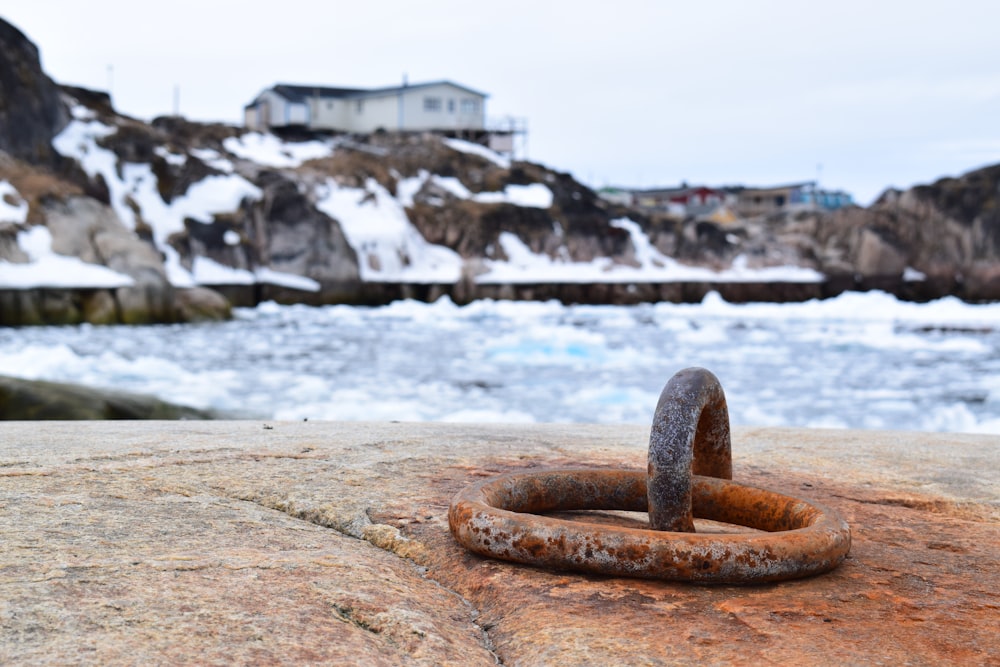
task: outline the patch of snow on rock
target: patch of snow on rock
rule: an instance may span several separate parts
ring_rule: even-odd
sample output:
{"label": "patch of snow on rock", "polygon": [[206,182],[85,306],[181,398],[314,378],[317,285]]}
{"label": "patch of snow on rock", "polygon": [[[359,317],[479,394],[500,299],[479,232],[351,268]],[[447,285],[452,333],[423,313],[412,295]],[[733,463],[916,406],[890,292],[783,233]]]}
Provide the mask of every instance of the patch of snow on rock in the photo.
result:
{"label": "patch of snow on rock", "polygon": [[229,137],[222,142],[225,150],[239,158],[249,160],[262,165],[278,168],[294,168],[309,160],[330,157],[333,153],[332,143],[313,140],[305,142],[285,142],[273,134],[251,132],[238,137]]}
{"label": "patch of snow on rock", "polygon": [[200,285],[225,285],[254,284],[256,280],[254,274],[248,270],[234,268],[223,265],[209,258],[201,256],[195,256],[193,261],[192,272],[195,282]]}
{"label": "patch of snow on rock", "polygon": [[45,226],[35,226],[18,234],[18,244],[29,257],[30,262],[25,264],[16,264],[0,260],[0,286],[9,289],[28,289],[44,287],[53,288],[114,288],[131,286],[135,283],[132,278],[102,266],[84,262],[78,258],[55,254],[51,249],[52,237],[50,232]]}
{"label": "patch of snow on rock", "polygon": [[234,171],[234,167],[231,161],[225,158],[217,150],[206,148],[194,148],[190,150],[190,154],[203,162],[210,167],[225,174],[229,174]]}
{"label": "patch of snow on rock", "polygon": [[27,220],[28,210],[28,204],[23,199],[13,185],[7,181],[0,181],[0,222],[22,224]]}
{"label": "patch of snow on rock", "polygon": [[479,156],[504,169],[509,169],[511,165],[510,159],[480,144],[458,139],[444,138],[443,143],[454,150],[465,153]]}
{"label": "patch of snow on rock", "polygon": [[264,284],[268,284],[286,287],[303,291],[315,292],[319,292],[321,288],[320,283],[310,278],[294,274],[276,271],[268,267],[257,268],[255,272],[258,282]]}
{"label": "patch of snow on rock", "polygon": [[455,283],[461,275],[462,258],[449,248],[428,243],[407,218],[403,205],[375,180],[369,177],[364,188],[342,187],[330,178],[317,192],[317,208],[338,221],[348,241],[358,255],[361,280],[376,282]]}

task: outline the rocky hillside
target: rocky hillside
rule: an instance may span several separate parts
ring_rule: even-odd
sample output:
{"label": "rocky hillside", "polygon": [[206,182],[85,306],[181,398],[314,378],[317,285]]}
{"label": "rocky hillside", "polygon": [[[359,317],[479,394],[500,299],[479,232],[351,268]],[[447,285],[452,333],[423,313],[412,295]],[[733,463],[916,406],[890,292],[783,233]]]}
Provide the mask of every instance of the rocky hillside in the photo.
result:
{"label": "rocky hillside", "polygon": [[603,201],[569,175],[529,162],[512,162],[473,143],[431,135],[277,136],[165,116],[147,123],[116,113],[107,94],[55,84],[40,68],[37,48],[15,28],[0,20],[0,324],[80,322],[172,322],[227,317],[230,305],[251,305],[265,299],[312,303],[380,303],[403,296],[430,298],[447,293],[460,302],[477,297],[544,298],[597,302],[629,302],[660,299],[695,300],[715,288],[731,299],[781,300],[825,296],[845,289],[879,287],[918,299],[953,293],[972,299],[1000,299],[997,167],[904,193],[888,192],[871,210],[853,209],[835,214],[804,212],[720,224],[707,220],[646,217]]}

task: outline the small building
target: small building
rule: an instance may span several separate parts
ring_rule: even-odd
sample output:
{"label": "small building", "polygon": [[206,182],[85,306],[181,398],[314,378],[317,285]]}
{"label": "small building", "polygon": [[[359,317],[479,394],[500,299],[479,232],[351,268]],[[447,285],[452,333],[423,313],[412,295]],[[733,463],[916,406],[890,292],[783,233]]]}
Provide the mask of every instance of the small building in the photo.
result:
{"label": "small building", "polygon": [[709,216],[717,209],[736,202],[725,190],[706,186],[692,186],[685,183],[679,187],[638,190],[633,191],[635,205],[639,208],[652,212],[659,212],[684,216]]}
{"label": "small building", "polygon": [[850,195],[843,191],[830,191],[819,189],[815,181],[804,182],[763,188],[742,187],[733,189],[737,199],[735,209],[740,216],[748,217],[790,210],[834,210],[854,204]]}
{"label": "small building", "polygon": [[244,108],[245,127],[263,132],[279,128],[304,128],[310,130],[364,134],[380,131],[437,131],[460,134],[485,130],[485,108],[486,94],[446,80],[418,84],[370,89],[284,84],[277,84],[263,91]]}

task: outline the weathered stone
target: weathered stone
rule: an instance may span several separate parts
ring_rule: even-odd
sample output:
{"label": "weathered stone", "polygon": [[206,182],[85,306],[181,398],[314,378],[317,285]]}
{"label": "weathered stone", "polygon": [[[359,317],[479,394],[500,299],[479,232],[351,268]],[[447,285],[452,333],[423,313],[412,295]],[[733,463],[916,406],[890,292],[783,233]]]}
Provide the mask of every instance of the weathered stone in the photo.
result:
{"label": "weathered stone", "polygon": [[49,163],[56,157],[51,145],[51,140],[68,121],[68,115],[61,100],[58,88],[42,70],[37,47],[27,37],[11,24],[0,18],[0,149],[18,158],[37,163]]}
{"label": "weathered stone", "polygon": [[60,420],[209,419],[214,418],[210,412],[172,404],[150,396],[62,383],[31,380],[0,376],[0,420]]}
{"label": "weathered stone", "polygon": [[[734,479],[832,506],[850,522],[855,543],[846,562],[829,575],[765,586],[702,586],[556,572],[481,558],[460,548],[448,532],[446,513],[451,496],[470,482],[505,471],[570,466],[644,469],[648,429],[633,426],[266,423],[245,421],[186,423],[8,423],[0,447],[0,661],[5,664],[276,663],[516,665],[675,664],[987,664],[999,661],[997,591],[1000,587],[1000,451],[993,436],[739,428],[733,431]],[[633,523],[644,515],[593,513],[577,520]]]}
{"label": "weathered stone", "polygon": [[907,265],[907,259],[899,249],[874,230],[866,228],[861,230],[857,244],[856,257],[856,265],[858,272],[865,276],[874,275],[886,275],[901,276]]}
{"label": "weathered stone", "polygon": [[176,290],[176,306],[179,320],[185,322],[200,322],[225,320],[231,318],[231,306],[228,300],[217,292],[207,288],[188,288]]}
{"label": "weathered stone", "polygon": [[101,289],[83,293],[81,297],[81,307],[83,320],[91,324],[105,325],[118,323],[117,305],[110,291]]}

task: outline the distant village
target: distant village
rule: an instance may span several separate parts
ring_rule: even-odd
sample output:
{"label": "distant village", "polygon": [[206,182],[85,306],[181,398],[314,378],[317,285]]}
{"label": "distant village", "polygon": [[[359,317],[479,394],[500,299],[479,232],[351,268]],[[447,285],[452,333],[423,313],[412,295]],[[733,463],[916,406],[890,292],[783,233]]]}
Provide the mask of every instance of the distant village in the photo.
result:
{"label": "distant village", "polygon": [[821,189],[814,180],[766,187],[689,185],[683,182],[679,187],[644,189],[633,189],[608,187],[600,189],[597,193],[605,200],[648,213],[656,213],[679,217],[695,217],[723,224],[739,219],[781,212],[803,210],[834,210],[854,204],[851,195],[843,191]]}
{"label": "distant village", "polygon": [[[527,139],[527,124],[523,119],[507,118],[487,123],[485,111],[487,94],[447,80],[411,84],[404,80],[400,86],[367,89],[279,83],[263,91],[244,107],[244,124],[249,129],[286,133],[301,129],[316,132],[367,134],[387,131],[404,132],[430,132],[477,142],[501,154],[516,158]],[[723,224],[744,218],[795,210],[834,210],[854,204],[850,195],[844,191],[821,189],[815,180],[766,187],[689,185],[685,182],[676,187],[639,189],[604,187],[597,194],[605,200],[647,213],[681,217],[695,217]]]}

